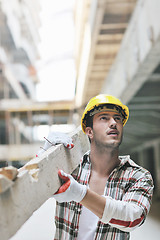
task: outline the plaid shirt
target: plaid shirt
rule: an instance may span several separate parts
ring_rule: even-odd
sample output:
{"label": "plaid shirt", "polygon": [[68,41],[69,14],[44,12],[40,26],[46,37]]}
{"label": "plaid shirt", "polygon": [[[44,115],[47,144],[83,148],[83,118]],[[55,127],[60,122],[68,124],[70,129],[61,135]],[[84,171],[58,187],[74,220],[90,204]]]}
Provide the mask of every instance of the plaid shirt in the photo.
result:
{"label": "plaid shirt", "polygon": [[[97,228],[95,234],[94,239],[99,240],[127,240],[130,238],[130,234],[127,230],[127,228],[135,228],[143,223],[150,208],[151,201],[153,190],[153,183],[152,178],[149,172],[143,168],[139,166],[132,161],[129,156],[122,156],[124,157],[119,157],[120,161],[120,165],[115,168],[112,172],[107,180],[104,192],[104,195],[110,197],[115,200],[122,200],[118,202],[135,204],[141,208],[143,213],[140,219],[136,219],[133,223],[128,223],[122,219],[118,221],[117,219],[110,219],[109,223],[107,224],[99,220],[97,224]],[[78,235],[79,221],[81,214],[82,209],[82,205],[73,201],[68,203],[57,203],[55,219],[56,227],[56,231],[55,240],[76,240]],[[81,160],[79,165],[76,170],[72,173],[73,177],[81,184],[88,185],[91,172],[91,164],[89,156],[89,152],[87,152]],[[123,218],[124,213],[122,213]]]}

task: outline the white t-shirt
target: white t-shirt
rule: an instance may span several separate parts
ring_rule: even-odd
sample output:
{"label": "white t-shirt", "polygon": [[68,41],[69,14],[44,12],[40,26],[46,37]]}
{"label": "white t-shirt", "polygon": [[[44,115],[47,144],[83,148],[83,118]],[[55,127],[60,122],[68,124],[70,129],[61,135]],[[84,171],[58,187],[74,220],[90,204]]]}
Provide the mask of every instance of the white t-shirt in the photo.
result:
{"label": "white t-shirt", "polygon": [[93,240],[94,238],[95,233],[97,226],[98,221],[99,219],[95,214],[85,207],[83,205],[82,210],[82,211],[79,222],[79,229],[78,236],[77,240]]}

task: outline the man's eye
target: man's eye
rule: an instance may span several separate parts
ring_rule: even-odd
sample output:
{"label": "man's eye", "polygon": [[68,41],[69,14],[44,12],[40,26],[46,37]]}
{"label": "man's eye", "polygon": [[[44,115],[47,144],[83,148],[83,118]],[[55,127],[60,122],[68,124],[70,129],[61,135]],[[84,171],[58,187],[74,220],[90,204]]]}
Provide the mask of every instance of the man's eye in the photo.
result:
{"label": "man's eye", "polygon": [[118,116],[114,118],[116,119],[114,120],[121,121],[122,121],[122,118]]}
{"label": "man's eye", "polygon": [[104,117],[99,118],[102,120],[108,120],[108,118],[104,116]]}

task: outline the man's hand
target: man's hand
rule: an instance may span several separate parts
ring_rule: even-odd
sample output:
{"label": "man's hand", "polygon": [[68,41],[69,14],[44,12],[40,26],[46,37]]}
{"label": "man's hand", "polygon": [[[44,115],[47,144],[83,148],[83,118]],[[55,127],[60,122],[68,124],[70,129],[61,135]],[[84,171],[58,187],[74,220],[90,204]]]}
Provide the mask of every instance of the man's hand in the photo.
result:
{"label": "man's hand", "polygon": [[74,145],[72,141],[72,138],[66,134],[65,133],[57,132],[51,132],[46,139],[44,136],[45,140],[45,142],[43,147],[36,156],[38,157],[39,156],[45,151],[47,151],[47,149],[48,149],[52,146],[59,144],[63,144],[66,148],[71,149],[75,146]]}
{"label": "man's hand", "polygon": [[61,203],[63,202],[67,202],[74,201],[79,202],[85,197],[87,190],[87,186],[79,183],[70,175],[66,173],[62,170],[60,170],[59,169],[58,174],[60,178],[64,183],[59,189],[53,196],[56,200],[57,201]]}

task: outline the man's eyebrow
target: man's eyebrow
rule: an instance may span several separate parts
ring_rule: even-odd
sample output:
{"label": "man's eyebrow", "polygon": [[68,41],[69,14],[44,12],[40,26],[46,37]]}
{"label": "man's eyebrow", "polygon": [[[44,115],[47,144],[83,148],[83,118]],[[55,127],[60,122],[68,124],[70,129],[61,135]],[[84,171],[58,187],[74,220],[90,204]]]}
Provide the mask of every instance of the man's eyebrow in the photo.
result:
{"label": "man's eyebrow", "polygon": [[[99,117],[104,116],[110,116],[110,114],[108,113],[101,113],[98,115]],[[122,115],[120,113],[116,113],[112,115],[115,117],[122,117]]]}
{"label": "man's eyebrow", "polygon": [[[99,114],[99,116],[106,115],[107,115],[107,116],[111,114],[108,113],[103,113]],[[116,113],[112,116],[121,116],[121,114],[120,113]]]}

